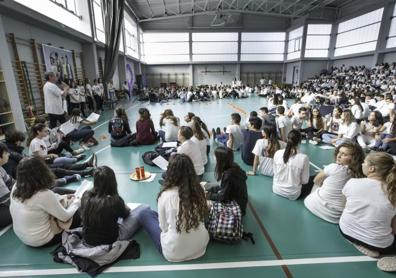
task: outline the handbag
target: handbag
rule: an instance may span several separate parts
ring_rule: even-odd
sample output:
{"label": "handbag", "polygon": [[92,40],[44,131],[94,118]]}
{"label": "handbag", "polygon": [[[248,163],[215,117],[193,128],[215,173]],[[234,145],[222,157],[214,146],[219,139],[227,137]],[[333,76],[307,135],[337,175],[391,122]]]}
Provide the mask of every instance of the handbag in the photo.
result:
{"label": "handbag", "polygon": [[243,229],[242,218],[242,214],[239,205],[234,201],[227,202],[229,203],[213,202],[212,204],[209,215],[206,225],[211,239],[219,241],[230,244],[234,244],[239,242],[243,239],[245,240],[250,239],[253,244],[255,244],[252,233],[245,233]]}

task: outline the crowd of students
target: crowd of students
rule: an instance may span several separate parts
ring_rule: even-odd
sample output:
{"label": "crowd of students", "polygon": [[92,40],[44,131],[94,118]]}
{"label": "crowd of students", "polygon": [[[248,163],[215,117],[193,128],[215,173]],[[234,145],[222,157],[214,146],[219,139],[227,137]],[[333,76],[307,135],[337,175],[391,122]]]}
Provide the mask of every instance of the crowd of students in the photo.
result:
{"label": "crowd of students", "polygon": [[[302,200],[309,211],[325,221],[339,225],[340,233],[361,252],[371,257],[388,256],[396,253],[395,226],[396,184],[396,165],[391,154],[396,154],[395,89],[396,66],[383,64],[369,70],[362,67],[333,69],[317,78],[308,81],[290,91],[296,98],[290,108],[284,98],[284,91],[265,83],[257,89],[268,98],[267,106],[251,112],[245,123],[241,123],[241,115],[237,113],[230,114],[231,123],[226,127],[209,129],[201,118],[190,112],[184,118],[184,126],[171,109],[164,110],[159,121],[160,130],[156,130],[148,108],[140,108],[133,134],[125,110],[118,107],[108,125],[112,147],[127,147],[177,141],[179,145],[169,153],[167,170],[163,174],[162,187],[157,197],[158,211],[143,205],[131,210],[118,193],[114,171],[108,166],[97,167],[95,154],[82,164],[85,157],[80,153],[97,143],[90,125],[94,124],[83,119],[81,107],[74,106],[69,120],[76,128],[66,136],[56,127],[49,131],[46,119],[38,119],[28,138],[29,155],[25,156],[23,151],[24,133],[13,131],[6,134],[6,144],[0,144],[0,223],[3,227],[13,222],[15,234],[26,244],[34,247],[59,245],[63,231],[82,226],[83,238],[87,244],[94,246],[109,244],[122,240],[130,240],[140,226],[146,230],[159,252],[169,261],[176,262],[194,259],[203,255],[209,242],[209,235],[205,222],[214,202],[227,203],[235,201],[245,216],[248,199],[247,175],[260,175],[273,176],[272,193],[291,200]],[[303,140],[315,145],[325,143],[335,146],[334,161],[314,176],[309,175],[310,160],[307,155],[298,150]],[[94,176],[93,189],[85,192],[81,199],[74,196],[72,191],[62,188],[64,184],[89,175]],[[217,145],[214,151],[215,163],[215,182],[200,186],[206,169],[212,139]],[[379,269],[396,272],[396,257],[383,257],[378,262]],[[243,162],[253,168],[246,173],[234,160],[234,154],[239,151]],[[81,149],[72,149],[72,142],[80,142]],[[213,88],[204,89],[209,92],[214,99]]]}

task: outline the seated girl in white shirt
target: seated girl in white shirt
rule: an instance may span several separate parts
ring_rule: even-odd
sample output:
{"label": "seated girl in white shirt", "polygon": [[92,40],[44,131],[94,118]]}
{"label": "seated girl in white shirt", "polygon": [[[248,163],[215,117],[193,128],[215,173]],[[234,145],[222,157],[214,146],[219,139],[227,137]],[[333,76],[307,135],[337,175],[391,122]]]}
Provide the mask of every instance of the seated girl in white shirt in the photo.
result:
{"label": "seated girl in white shirt", "polygon": [[344,110],[341,116],[342,122],[339,129],[338,134],[339,135],[335,135],[327,134],[323,135],[323,142],[328,143],[330,143],[336,146],[346,141],[347,140],[352,140],[358,135],[359,131],[359,127],[354,118],[351,111],[349,110]]}
{"label": "seated girl in white shirt", "polygon": [[393,113],[390,113],[390,120],[384,124],[381,130],[382,134],[378,136],[376,136],[376,141],[374,146],[374,150],[383,151],[385,151],[392,154],[396,154],[396,121],[395,112],[391,112]]}
{"label": "seated girl in white shirt", "polygon": [[309,196],[303,201],[307,209],[317,216],[331,223],[337,224],[344,208],[345,203],[345,199],[342,193],[342,190],[346,182],[351,178],[360,178],[363,176],[361,168],[361,165],[364,160],[364,153],[362,149],[358,144],[351,142],[344,142],[337,147],[334,154],[335,162],[328,165],[315,176],[314,183],[317,188],[313,190]]}
{"label": "seated girl in white shirt", "polygon": [[393,157],[389,154],[378,152],[373,152],[368,155],[362,165],[362,169],[367,178],[351,179],[347,182],[342,192],[346,198],[346,204],[339,222],[339,226],[341,233],[346,239],[354,244],[357,249],[368,256],[377,257],[380,255],[392,254],[396,254],[396,245],[395,234],[396,230],[395,219],[396,212],[395,208],[396,204],[396,166]]}
{"label": "seated girl in white shirt", "polygon": [[80,206],[80,200],[74,198],[74,195],[59,195],[50,190],[54,184],[54,177],[46,165],[43,160],[35,157],[23,159],[18,165],[17,176],[17,182],[12,189],[11,196],[10,212],[13,220],[13,230],[20,240],[27,245],[35,247],[48,246],[54,245],[61,242],[63,229],[64,230],[80,226],[81,220],[78,214],[74,215]]}
{"label": "seated girl in white shirt", "polygon": [[149,209],[142,210],[137,216],[140,223],[150,236],[159,252],[169,261],[174,262],[186,261],[198,258],[204,255],[209,241],[209,234],[205,227],[204,223],[208,210],[204,190],[200,185],[191,160],[187,155],[181,154],[176,154],[170,158],[167,173],[168,175],[160,192],[157,199],[158,205],[158,213]]}
{"label": "seated girl in white shirt", "polygon": [[312,186],[308,185],[309,177],[309,160],[308,155],[298,152],[298,147],[301,141],[301,133],[295,129],[289,132],[286,148],[277,151],[274,156],[273,173],[274,171],[273,184],[273,193],[292,200],[305,197],[311,190]]}
{"label": "seated girl in white shirt", "polygon": [[281,149],[285,148],[286,144],[285,142],[278,140],[276,134],[276,129],[272,128],[265,127],[262,132],[263,138],[258,140],[257,141],[254,148],[252,152],[255,156],[254,158],[253,167],[252,171],[247,172],[247,175],[255,175],[258,169],[259,174],[267,176],[273,176],[273,159],[275,152]]}
{"label": "seated girl in white shirt", "polygon": [[177,136],[179,128],[180,120],[176,117],[174,115],[172,110],[170,109],[166,109],[161,115],[160,121],[159,123],[161,128],[158,132],[159,137],[161,138],[163,142],[166,142],[177,141]]}
{"label": "seated girl in white shirt", "polygon": [[208,161],[207,152],[207,143],[205,135],[202,129],[201,128],[199,119],[196,118],[198,117],[193,117],[192,122],[192,126],[193,136],[191,140],[198,145],[201,152],[201,157],[204,165],[206,165]]}
{"label": "seated girl in white shirt", "polygon": [[378,111],[374,111],[369,114],[368,121],[362,121],[360,125],[360,129],[361,131],[357,138],[357,141],[361,147],[365,149],[374,147],[375,145],[376,139],[380,134],[383,124],[383,118],[380,112]]}

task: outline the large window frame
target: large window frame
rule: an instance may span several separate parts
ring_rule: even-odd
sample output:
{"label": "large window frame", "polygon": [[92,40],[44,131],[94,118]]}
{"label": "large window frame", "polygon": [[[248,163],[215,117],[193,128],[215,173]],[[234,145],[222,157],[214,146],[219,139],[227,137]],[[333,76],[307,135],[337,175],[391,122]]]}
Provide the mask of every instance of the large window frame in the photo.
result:
{"label": "large window frame", "polygon": [[249,61],[253,62],[258,61],[283,61],[284,59],[286,32],[242,32],[240,44],[241,44],[240,53],[240,61]]}
{"label": "large window frame", "polygon": [[329,58],[329,47],[330,43],[331,35],[332,24],[308,24],[307,27],[306,41],[305,45],[304,56],[306,58]]}

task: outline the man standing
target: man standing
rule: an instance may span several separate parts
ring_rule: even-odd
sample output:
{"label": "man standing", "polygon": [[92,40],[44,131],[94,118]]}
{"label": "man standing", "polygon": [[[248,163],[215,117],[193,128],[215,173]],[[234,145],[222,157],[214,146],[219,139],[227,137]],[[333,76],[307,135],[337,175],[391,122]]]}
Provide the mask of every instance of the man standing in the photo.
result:
{"label": "man standing", "polygon": [[67,94],[69,87],[65,86],[63,92],[56,84],[57,78],[54,72],[47,72],[45,75],[46,82],[43,88],[44,94],[45,111],[48,115],[50,124],[48,125],[51,129],[57,126],[58,120],[61,124],[65,122],[64,110],[62,105],[63,103],[62,96]]}

